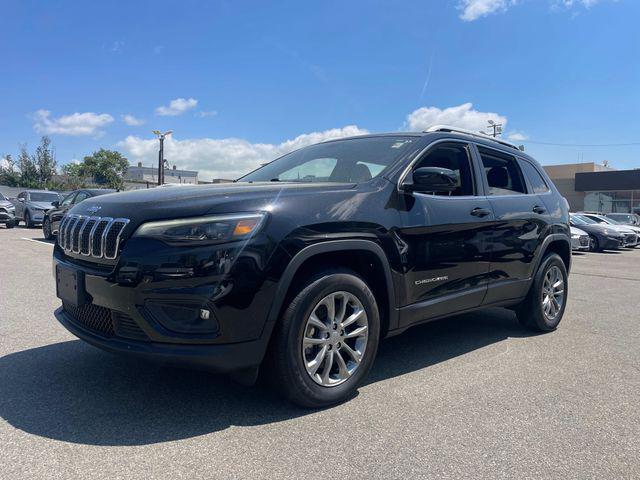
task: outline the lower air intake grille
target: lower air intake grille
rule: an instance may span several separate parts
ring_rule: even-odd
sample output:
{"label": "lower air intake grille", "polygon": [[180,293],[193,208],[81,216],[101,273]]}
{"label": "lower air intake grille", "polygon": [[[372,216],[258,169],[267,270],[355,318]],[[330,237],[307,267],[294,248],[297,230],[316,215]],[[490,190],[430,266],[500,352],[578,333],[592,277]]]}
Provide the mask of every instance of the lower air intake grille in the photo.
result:
{"label": "lower air intake grille", "polygon": [[88,329],[106,336],[113,336],[115,333],[111,316],[111,311],[106,308],[90,304],[77,307],[63,301],[63,308],[72,318],[78,324]]}

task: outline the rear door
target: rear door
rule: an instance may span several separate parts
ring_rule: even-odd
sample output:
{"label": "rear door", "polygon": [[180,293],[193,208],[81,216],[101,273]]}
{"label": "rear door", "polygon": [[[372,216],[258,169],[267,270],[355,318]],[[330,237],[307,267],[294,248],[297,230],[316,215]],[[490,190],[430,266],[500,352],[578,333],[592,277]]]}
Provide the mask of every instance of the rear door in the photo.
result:
{"label": "rear door", "polygon": [[517,158],[501,150],[494,149],[481,145],[476,145],[476,151],[483,169],[483,181],[494,216],[491,232],[487,245],[491,258],[489,288],[484,303],[488,304],[521,297],[526,293],[530,278],[533,274],[534,261],[549,227],[549,212],[542,198],[530,188]]}
{"label": "rear door", "polygon": [[408,306],[401,315],[400,323],[404,326],[427,319],[479,306],[484,298],[488,284],[489,258],[485,249],[485,237],[488,233],[493,216],[489,202],[482,194],[482,184],[477,180],[480,170],[473,160],[470,143],[459,141],[444,141],[436,144],[427,150],[407,174],[420,167],[439,167],[454,171],[458,178],[458,188],[449,194],[440,195],[414,192],[407,199],[407,211],[403,216],[403,225],[398,231],[400,243],[404,245],[405,277]]}

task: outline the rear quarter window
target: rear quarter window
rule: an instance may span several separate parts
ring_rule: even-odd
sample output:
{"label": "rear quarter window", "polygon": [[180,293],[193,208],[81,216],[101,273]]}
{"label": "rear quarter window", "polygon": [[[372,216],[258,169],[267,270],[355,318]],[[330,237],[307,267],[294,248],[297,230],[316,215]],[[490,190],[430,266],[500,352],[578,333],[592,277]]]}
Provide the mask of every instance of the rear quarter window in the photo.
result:
{"label": "rear quarter window", "polygon": [[549,191],[549,188],[546,182],[540,173],[534,165],[529,162],[525,160],[520,160],[521,168],[531,187],[534,193],[544,193]]}

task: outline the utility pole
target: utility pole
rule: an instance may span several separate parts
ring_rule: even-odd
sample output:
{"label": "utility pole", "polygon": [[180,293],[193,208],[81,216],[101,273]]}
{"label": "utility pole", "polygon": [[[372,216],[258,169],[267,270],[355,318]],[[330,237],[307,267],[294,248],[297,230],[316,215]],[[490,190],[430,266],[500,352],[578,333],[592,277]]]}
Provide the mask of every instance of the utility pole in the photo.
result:
{"label": "utility pole", "polygon": [[163,133],[158,130],[153,130],[152,134],[153,133],[158,136],[159,142],[159,149],[158,172],[158,184],[159,186],[164,184],[164,166],[165,162],[164,155],[163,150],[164,152],[164,141],[165,137],[173,133],[172,129]]}
{"label": "utility pole", "polygon": [[495,123],[493,120],[488,120],[488,128],[494,130],[488,134],[492,136],[495,138],[499,135],[503,134],[502,133],[502,129],[503,125]]}

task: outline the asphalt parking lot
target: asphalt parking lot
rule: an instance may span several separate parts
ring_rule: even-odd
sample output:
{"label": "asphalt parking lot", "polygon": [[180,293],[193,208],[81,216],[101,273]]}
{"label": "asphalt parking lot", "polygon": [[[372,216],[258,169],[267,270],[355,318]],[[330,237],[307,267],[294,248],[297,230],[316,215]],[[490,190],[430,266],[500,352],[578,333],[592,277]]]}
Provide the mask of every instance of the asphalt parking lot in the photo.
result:
{"label": "asphalt parking lot", "polygon": [[280,400],[266,387],[244,388],[227,379],[202,372],[165,368],[112,356],[80,342],[58,325],[51,312],[58,306],[51,271],[51,245],[30,239],[41,239],[41,230],[20,228],[9,230],[0,227],[0,477],[6,480],[22,478],[309,478],[640,478],[640,250],[574,255],[567,312],[557,332],[532,336],[518,325],[512,313],[498,308],[420,326],[383,343],[370,378],[351,402],[321,411],[301,410]]}

